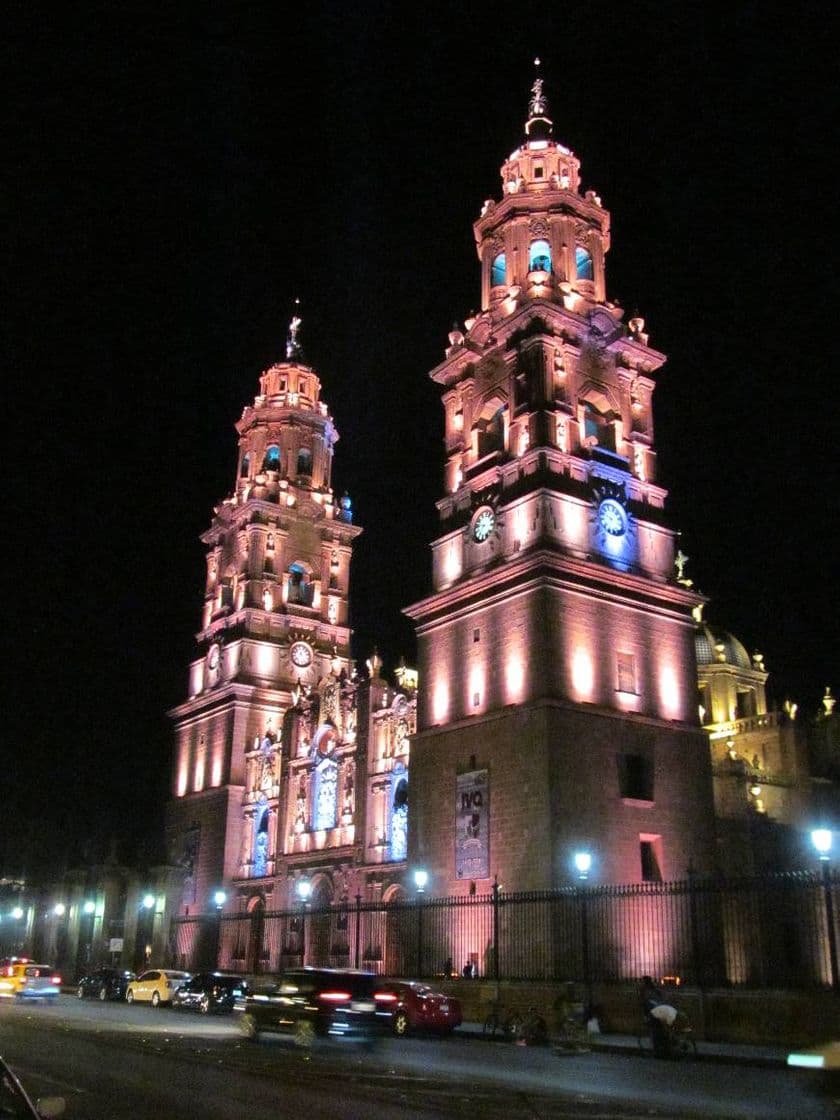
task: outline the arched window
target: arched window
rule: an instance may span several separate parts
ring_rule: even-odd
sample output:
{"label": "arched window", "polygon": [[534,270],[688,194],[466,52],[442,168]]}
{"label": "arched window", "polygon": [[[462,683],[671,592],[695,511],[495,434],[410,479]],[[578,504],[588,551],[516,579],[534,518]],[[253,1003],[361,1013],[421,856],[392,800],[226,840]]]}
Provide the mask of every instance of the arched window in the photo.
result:
{"label": "arched window", "polygon": [[264,459],[263,466],[263,470],[271,470],[280,471],[281,456],[280,448],[277,444],[268,446]]}
{"label": "arched window", "polygon": [[408,787],[408,780],[404,768],[398,767],[393,774],[391,803],[389,807],[389,840],[390,858],[395,861],[407,859]]}
{"label": "arched window", "polygon": [[493,452],[504,450],[504,406],[502,406],[488,419],[482,419],[477,423],[478,435],[478,454],[480,458]]}
{"label": "arched window", "polygon": [[308,606],[311,606],[314,596],[314,585],[310,582],[307,572],[301,564],[294,563],[288,568],[289,576],[287,602]]}
{"label": "arched window", "polygon": [[506,282],[506,259],[504,253],[499,253],[492,262],[491,269],[490,282],[493,287],[504,285]]}
{"label": "arched window", "polygon": [[539,239],[532,242],[529,249],[529,271],[536,271],[551,272],[551,255],[549,243],[543,239]]}
{"label": "arched window", "polygon": [[254,840],[252,868],[254,877],[261,877],[267,875],[268,849],[269,808],[266,804],[256,815],[254,821]]}
{"label": "arched window", "polygon": [[250,471],[251,456],[250,453],[246,453],[242,458],[240,466],[240,477],[245,478],[249,477]]}
{"label": "arched window", "polygon": [[609,450],[615,450],[615,431],[609,416],[604,414],[591,402],[587,401],[584,405],[584,434],[586,439],[593,439],[599,445]]}
{"label": "arched window", "polygon": [[337,807],[337,789],[338,767],[333,759],[326,758],[317,765],[314,772],[313,816],[313,830],[333,829],[336,825]]}
{"label": "arched window", "polygon": [[297,460],[297,475],[303,475],[310,476],[312,472],[312,452],[307,448],[301,448],[298,453]]}
{"label": "arched window", "polygon": [[593,264],[591,254],[584,248],[578,245],[575,252],[576,272],[578,280],[593,280]]}

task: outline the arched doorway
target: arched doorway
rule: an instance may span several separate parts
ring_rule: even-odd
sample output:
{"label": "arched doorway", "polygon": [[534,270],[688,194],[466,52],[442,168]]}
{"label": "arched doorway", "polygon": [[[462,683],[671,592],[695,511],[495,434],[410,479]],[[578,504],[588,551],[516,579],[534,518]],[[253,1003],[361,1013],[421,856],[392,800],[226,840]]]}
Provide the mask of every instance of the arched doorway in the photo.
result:
{"label": "arched doorway", "polygon": [[318,878],[313,885],[306,957],[306,963],[319,967],[328,967],[330,963],[330,946],[332,915],[330,909],[332,901],[332,889],[326,878]]}
{"label": "arched doorway", "polygon": [[257,898],[248,903],[248,911],[250,918],[245,964],[246,971],[252,974],[257,974],[263,971],[263,963],[265,959],[263,947],[265,904],[262,898]]}
{"label": "arched doorway", "polygon": [[412,935],[411,921],[413,914],[406,905],[407,899],[406,891],[399,885],[393,885],[383,894],[383,901],[386,905],[385,943],[381,950],[385,975],[404,976],[408,975],[412,960],[415,939]]}

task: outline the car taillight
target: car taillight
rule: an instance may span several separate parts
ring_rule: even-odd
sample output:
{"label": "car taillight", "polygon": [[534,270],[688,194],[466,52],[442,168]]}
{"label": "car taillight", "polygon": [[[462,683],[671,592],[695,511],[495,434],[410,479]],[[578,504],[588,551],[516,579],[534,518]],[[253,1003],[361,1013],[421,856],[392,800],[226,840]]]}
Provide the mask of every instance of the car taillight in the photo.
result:
{"label": "car taillight", "polygon": [[351,999],[351,993],[349,992],[338,990],[328,990],[320,993],[319,998],[324,1001],[333,1002],[345,1002]]}
{"label": "car taillight", "polygon": [[59,975],[53,975],[50,982],[57,986],[60,986],[62,982],[62,977]]}
{"label": "car taillight", "polygon": [[394,993],[381,992],[377,992],[374,997],[376,1002],[385,1003],[393,1003],[397,1001],[397,997]]}

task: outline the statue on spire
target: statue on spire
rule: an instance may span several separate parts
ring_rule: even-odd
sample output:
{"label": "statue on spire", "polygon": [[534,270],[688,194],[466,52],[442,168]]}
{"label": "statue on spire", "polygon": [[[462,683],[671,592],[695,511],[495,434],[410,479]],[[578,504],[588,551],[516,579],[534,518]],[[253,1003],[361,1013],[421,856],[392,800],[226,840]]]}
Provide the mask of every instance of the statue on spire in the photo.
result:
{"label": "statue on spire", "polygon": [[295,303],[296,310],[289,324],[286,346],[286,356],[288,360],[302,359],[303,353],[298,337],[302,320],[297,313],[297,309],[299,308],[300,300],[296,298]]}
{"label": "statue on spire", "polygon": [[536,57],[534,63],[537,70],[537,74],[531,90],[532,96],[529,102],[529,118],[545,116],[547,113],[547,102],[543,92],[543,80],[539,75],[540,58]]}

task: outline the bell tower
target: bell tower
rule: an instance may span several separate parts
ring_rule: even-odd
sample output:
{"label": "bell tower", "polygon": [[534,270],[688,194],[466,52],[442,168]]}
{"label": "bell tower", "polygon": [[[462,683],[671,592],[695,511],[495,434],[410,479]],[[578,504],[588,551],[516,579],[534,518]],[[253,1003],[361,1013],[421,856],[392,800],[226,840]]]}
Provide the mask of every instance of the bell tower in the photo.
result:
{"label": "bell tower", "polygon": [[485,200],[474,228],[481,283],[481,310],[451,331],[444,359],[429,375],[441,388],[445,419],[445,493],[438,503],[441,531],[432,544],[433,595],[406,610],[417,626],[421,694],[417,734],[412,741],[412,824],[408,859],[429,868],[439,893],[454,893],[497,875],[507,890],[550,888],[568,883],[574,850],[588,850],[601,882],[682,877],[690,863],[707,868],[713,859],[713,817],[709,760],[697,719],[692,609],[701,601],[674,569],[675,535],[665,516],[666,493],[657,478],[652,409],[654,377],[666,358],[651,346],[641,317],[630,318],[607,297],[605,262],[610,245],[610,218],[595,190],[582,190],[579,159],[556,140],[541,77],[532,87],[523,139],[501,167],[502,198]]}
{"label": "bell tower", "polygon": [[[203,536],[207,566],[197,657],[189,668],[189,698],[170,713],[175,722],[175,756],[167,828],[170,858],[184,867],[186,882],[179,914],[208,910],[214,890],[257,879],[263,898],[272,893],[288,843],[284,827],[287,778],[283,768],[295,737],[296,716],[305,697],[317,700],[336,744],[350,737],[339,698],[351,674],[348,599],[352,546],[361,529],[353,525],[350,498],[336,499],[331,484],[333,453],[339,436],[321,392],[320,378],[304,359],[299,339],[301,321],[296,315],[290,324],[285,359],[269,367],[259,378],[259,392],[238,421],[238,458],[232,492],[215,508],[211,526]],[[331,776],[337,777],[344,758],[330,750]],[[345,788],[352,788],[351,759],[341,774]]]}

